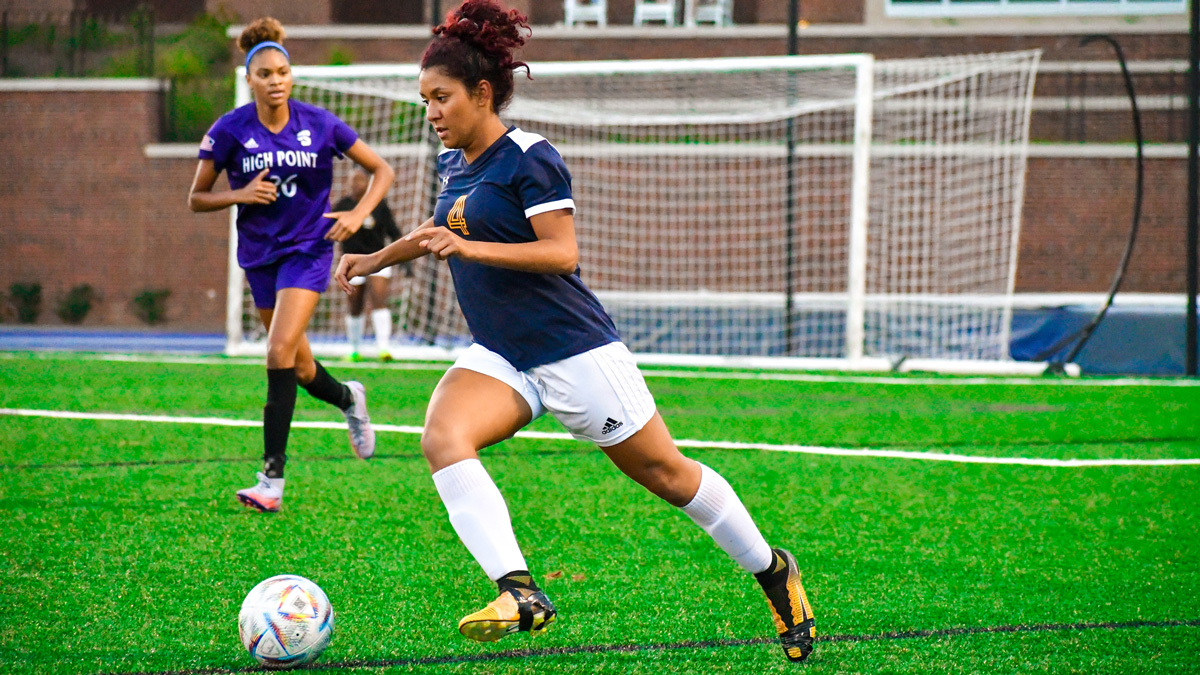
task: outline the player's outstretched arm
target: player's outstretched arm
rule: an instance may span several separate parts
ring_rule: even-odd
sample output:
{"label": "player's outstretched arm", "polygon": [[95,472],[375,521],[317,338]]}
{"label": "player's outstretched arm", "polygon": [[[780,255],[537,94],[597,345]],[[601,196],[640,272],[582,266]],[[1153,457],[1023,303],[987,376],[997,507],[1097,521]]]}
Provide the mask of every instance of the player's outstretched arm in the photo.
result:
{"label": "player's outstretched arm", "polygon": [[193,212],[206,212],[219,210],[235,204],[268,204],[275,201],[277,194],[277,188],[274,182],[264,179],[271,169],[264,169],[248,184],[237,190],[213,191],[218,175],[212,160],[203,159],[198,162],[197,171],[189,194],[188,205]]}
{"label": "player's outstretched arm", "polygon": [[356,141],[346,152],[346,156],[357,163],[372,176],[370,187],[353,209],[349,211],[325,213],[324,217],[335,220],[330,230],[325,234],[325,239],[333,241],[344,241],[360,229],[364,220],[386,196],[394,181],[394,170],[372,149],[360,139]]}
{"label": "player's outstretched arm", "polygon": [[[392,265],[412,260],[427,254],[429,251],[423,248],[417,243],[402,238],[390,244],[376,253],[363,255],[359,254],[346,254],[342,256],[333,278],[346,293],[351,293],[352,287],[349,280],[359,276],[366,276]],[[433,219],[429,218],[416,231],[433,228]]]}
{"label": "player's outstretched arm", "polygon": [[573,273],[577,267],[578,255],[572,212],[565,208],[532,216],[530,222],[537,237],[536,241],[521,243],[499,243],[464,239],[446,228],[435,228],[415,231],[402,238],[400,242],[415,242],[442,261],[454,255],[473,262],[526,272],[564,275]]}

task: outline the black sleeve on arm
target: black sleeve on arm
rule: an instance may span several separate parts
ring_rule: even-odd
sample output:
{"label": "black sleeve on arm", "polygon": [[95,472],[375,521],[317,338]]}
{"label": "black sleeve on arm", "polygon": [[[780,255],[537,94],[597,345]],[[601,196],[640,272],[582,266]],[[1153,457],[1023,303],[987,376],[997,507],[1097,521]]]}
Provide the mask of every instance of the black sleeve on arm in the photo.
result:
{"label": "black sleeve on arm", "polygon": [[390,209],[385,201],[381,201],[375,211],[375,216],[377,223],[382,222],[384,232],[392,241],[396,241],[401,238],[401,234],[395,222],[394,218]]}

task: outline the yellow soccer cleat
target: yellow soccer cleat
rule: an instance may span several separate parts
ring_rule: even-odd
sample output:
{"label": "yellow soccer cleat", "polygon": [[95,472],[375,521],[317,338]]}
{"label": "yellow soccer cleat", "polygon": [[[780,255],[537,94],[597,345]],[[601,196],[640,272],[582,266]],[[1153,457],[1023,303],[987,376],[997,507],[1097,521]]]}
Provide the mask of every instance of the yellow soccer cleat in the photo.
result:
{"label": "yellow soccer cleat", "polygon": [[774,560],[770,569],[756,575],[766,595],[783,650],[790,661],[804,661],[814,649],[815,625],[813,614],[801,581],[801,576],[794,556],[785,549],[773,549]]}
{"label": "yellow soccer cleat", "polygon": [[491,602],[484,608],[463,618],[459,623],[459,630],[465,637],[480,642],[490,642],[498,640],[512,633],[527,631],[534,635],[544,632],[556,618],[556,611],[553,604],[542,591],[525,588],[511,588],[501,593],[499,597]]}

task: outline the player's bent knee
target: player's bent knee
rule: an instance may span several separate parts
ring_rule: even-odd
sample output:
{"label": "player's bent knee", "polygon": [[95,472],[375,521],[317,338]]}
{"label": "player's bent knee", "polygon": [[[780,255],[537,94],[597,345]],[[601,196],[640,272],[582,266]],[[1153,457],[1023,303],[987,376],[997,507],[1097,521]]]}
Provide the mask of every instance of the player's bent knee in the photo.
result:
{"label": "player's bent knee", "polygon": [[631,471],[625,471],[633,479],[652,493],[671,504],[678,506],[688,503],[695,493],[695,486],[691,484],[690,477],[673,464],[664,462],[648,462]]}
{"label": "player's bent knee", "polygon": [[432,463],[432,460],[438,456],[439,452],[439,448],[444,447],[440,441],[439,435],[427,426],[423,431],[420,438],[420,445],[422,453],[426,459]]}
{"label": "player's bent knee", "polygon": [[294,344],[268,343],[266,356],[267,366],[270,369],[289,368],[296,367],[296,347]]}
{"label": "player's bent knee", "polygon": [[301,360],[297,358],[294,365],[298,382],[302,384],[309,384],[316,378],[316,363],[314,359]]}
{"label": "player's bent knee", "polygon": [[439,425],[435,423],[427,423],[422,433],[420,441],[421,450],[431,469],[435,472],[454,463],[477,456],[475,449],[461,434],[457,433],[443,425]]}

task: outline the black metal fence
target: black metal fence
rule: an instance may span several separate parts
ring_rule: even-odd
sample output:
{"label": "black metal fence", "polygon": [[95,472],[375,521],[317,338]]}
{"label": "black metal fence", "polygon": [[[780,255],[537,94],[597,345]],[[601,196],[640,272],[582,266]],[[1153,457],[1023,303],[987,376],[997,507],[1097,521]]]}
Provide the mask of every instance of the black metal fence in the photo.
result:
{"label": "black metal fence", "polygon": [[166,142],[198,142],[209,125],[232,106],[234,98],[229,42],[225,35],[228,19],[199,12],[189,23],[157,24],[156,17],[163,15],[147,2],[110,15],[84,11],[32,13],[0,9],[0,75],[9,78],[34,77],[150,77],[163,79],[159,140]]}
{"label": "black metal fence", "polygon": [[34,13],[7,9],[0,11],[0,77],[104,76],[152,76],[154,72],[155,46],[155,12],[151,5],[142,5],[123,15],[103,15],[81,10]]}

